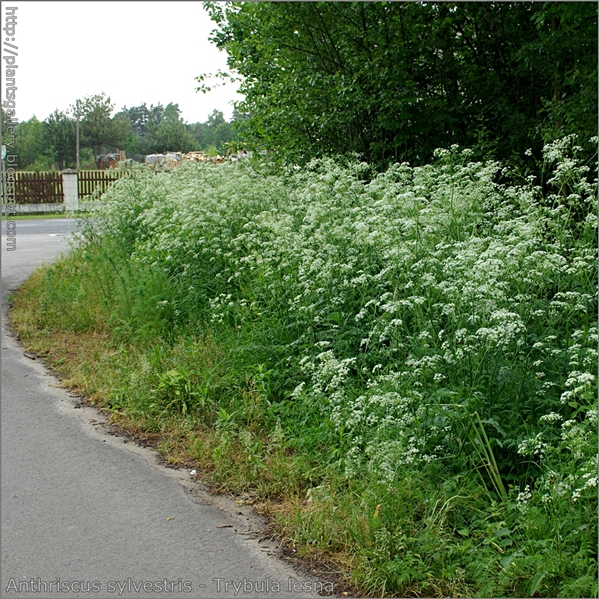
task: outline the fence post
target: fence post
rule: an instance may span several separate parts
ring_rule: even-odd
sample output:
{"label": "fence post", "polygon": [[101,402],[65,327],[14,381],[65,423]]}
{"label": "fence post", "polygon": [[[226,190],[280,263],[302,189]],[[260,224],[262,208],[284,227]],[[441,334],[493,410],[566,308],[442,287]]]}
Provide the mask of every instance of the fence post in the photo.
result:
{"label": "fence post", "polygon": [[79,209],[78,188],[78,174],[76,170],[68,169],[63,171],[62,170],[63,192],[65,212],[75,211]]}

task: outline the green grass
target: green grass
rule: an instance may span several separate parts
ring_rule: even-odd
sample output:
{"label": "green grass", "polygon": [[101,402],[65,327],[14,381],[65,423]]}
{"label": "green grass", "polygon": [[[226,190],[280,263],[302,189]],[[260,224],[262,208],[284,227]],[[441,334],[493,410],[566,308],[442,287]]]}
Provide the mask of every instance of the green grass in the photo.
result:
{"label": "green grass", "polygon": [[2,216],[2,220],[27,220],[46,219],[69,218],[85,218],[91,215],[85,213],[79,212],[74,213],[66,212],[61,212],[59,213],[41,213],[19,214],[11,214],[9,218],[3,214]]}
{"label": "green grass", "polygon": [[112,186],[104,196],[105,211],[69,256],[39,274],[16,296],[12,319],[22,338],[55,365],[73,386],[83,389],[122,426],[152,441],[172,464],[195,464],[208,483],[260,505],[299,554],[335,561],[364,593],[377,596],[595,596],[597,592],[597,353],[596,188],[570,137],[545,148],[549,191],[544,193],[530,181],[513,185],[499,164],[471,162],[469,152],[439,151],[436,163],[419,169],[397,164],[376,177],[368,165],[316,161],[304,169],[279,170],[254,164],[186,165],[173,172],[139,173]]}

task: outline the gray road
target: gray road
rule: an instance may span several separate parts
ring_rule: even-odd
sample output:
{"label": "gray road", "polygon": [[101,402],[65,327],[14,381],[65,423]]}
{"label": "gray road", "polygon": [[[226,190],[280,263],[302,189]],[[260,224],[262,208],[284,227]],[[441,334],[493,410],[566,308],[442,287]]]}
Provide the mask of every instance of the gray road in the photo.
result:
{"label": "gray road", "polygon": [[6,252],[6,237],[2,237],[2,305],[1,501],[1,597],[311,597],[318,586],[275,557],[273,543],[260,541],[260,535],[240,533],[259,529],[262,524],[246,507],[202,493],[186,471],[175,471],[159,466],[153,453],[105,433],[100,416],[90,408],[77,409],[70,394],[55,387],[56,382],[39,363],[24,356],[22,349],[6,330],[7,297],[35,267],[63,252],[68,234],[75,229],[75,221],[60,219],[39,221],[17,221],[17,251]]}

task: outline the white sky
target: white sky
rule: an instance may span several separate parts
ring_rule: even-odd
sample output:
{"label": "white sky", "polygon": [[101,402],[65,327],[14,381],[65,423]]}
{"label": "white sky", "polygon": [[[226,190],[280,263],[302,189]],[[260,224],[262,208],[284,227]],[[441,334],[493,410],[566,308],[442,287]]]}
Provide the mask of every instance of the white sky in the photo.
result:
{"label": "white sky", "polygon": [[[18,46],[16,108],[16,116],[19,121],[27,120],[35,115],[41,121],[57,108],[66,111],[78,98],[105,92],[115,106],[115,113],[125,106],[178,103],[182,118],[188,122],[203,122],[214,109],[221,110],[229,121],[233,110],[230,101],[242,99],[231,84],[204,94],[194,91],[198,84],[194,78],[203,73],[216,73],[219,68],[227,72],[226,52],[221,52],[207,39],[215,25],[209,18],[200,1],[105,2],[75,1],[69,2],[9,0],[3,2],[0,18],[4,28],[7,7],[18,7],[14,46]],[[2,61],[2,76],[6,66]],[[3,43],[7,38],[2,30]],[[6,96],[2,88],[2,100]]]}

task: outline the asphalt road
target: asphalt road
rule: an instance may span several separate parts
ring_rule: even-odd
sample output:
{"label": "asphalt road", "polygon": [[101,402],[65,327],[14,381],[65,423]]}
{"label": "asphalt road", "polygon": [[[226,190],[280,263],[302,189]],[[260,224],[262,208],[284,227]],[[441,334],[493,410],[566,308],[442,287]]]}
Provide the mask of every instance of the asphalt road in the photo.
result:
{"label": "asphalt road", "polygon": [[186,471],[176,471],[159,465],[153,453],[105,432],[101,416],[91,408],[76,408],[77,400],[61,389],[38,361],[29,359],[5,327],[8,296],[41,263],[52,259],[65,249],[68,235],[75,230],[76,222],[68,219],[16,221],[17,250],[6,251],[6,237],[2,235],[2,392],[1,415],[1,551],[2,561],[0,597],[178,597],[314,597],[319,583],[294,571],[287,563],[277,558],[273,541],[260,541],[261,534],[239,534],[263,528],[263,522],[246,507],[222,498],[213,498],[201,490]]}

